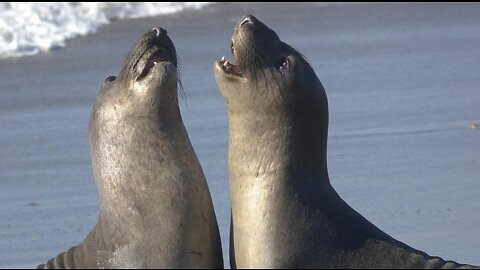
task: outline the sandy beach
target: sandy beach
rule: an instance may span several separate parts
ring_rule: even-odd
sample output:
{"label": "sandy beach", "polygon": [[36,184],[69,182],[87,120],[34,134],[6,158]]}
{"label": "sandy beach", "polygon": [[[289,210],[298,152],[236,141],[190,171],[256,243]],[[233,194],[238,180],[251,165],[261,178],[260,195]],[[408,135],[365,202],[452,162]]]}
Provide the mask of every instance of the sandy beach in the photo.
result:
{"label": "sandy beach", "polygon": [[321,80],[329,98],[330,125],[328,147],[328,164],[331,183],[345,201],[375,225],[393,237],[428,254],[459,262],[480,265],[480,129],[469,128],[474,123],[480,123],[480,3],[448,4],[444,3],[350,4],[285,3],[279,4],[218,3],[198,10],[150,18],[121,20],[103,27],[98,33],[68,41],[66,47],[29,57],[0,60],[0,268],[33,268],[83,240],[96,223],[98,216],[98,196],[92,173],[88,140],[88,122],[99,85],[106,77],[117,74],[128,52],[141,35],[156,25],[167,29],[180,58],[181,77],[186,97],[180,103],[184,123],[207,178],[219,224],[226,267],[229,267],[228,255],[230,212],[227,159],[228,139],[227,112],[213,75],[213,62],[224,55],[231,60],[229,44],[234,25],[243,14],[251,13],[277,32],[280,38],[304,54]]}

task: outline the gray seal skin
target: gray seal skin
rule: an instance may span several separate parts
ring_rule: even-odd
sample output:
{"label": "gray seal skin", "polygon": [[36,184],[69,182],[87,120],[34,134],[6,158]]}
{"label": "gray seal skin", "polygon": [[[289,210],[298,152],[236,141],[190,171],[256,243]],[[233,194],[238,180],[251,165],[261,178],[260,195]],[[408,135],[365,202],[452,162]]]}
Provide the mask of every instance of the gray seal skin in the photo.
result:
{"label": "gray seal skin", "polygon": [[130,52],[118,77],[111,76],[106,79],[98,92],[89,125],[89,138],[93,170],[99,194],[100,212],[98,222],[82,243],[57,256],[37,268],[223,268],[223,260],[218,227],[207,183],[182,121],[177,101],[177,58],[174,46],[164,29],[157,27],[145,34]]}
{"label": "gray seal skin", "polygon": [[276,33],[253,16],[247,15],[236,25],[232,38],[232,52],[236,65],[228,62],[225,57],[214,63],[214,71],[218,87],[225,100],[228,112],[229,132],[229,170],[232,216],[230,243],[231,268],[441,268],[474,267],[430,256],[394,239],[376,227],[349,206],[337,193],[330,184],[327,168],[328,103],[325,91],[314,71],[302,55],[278,38]]}

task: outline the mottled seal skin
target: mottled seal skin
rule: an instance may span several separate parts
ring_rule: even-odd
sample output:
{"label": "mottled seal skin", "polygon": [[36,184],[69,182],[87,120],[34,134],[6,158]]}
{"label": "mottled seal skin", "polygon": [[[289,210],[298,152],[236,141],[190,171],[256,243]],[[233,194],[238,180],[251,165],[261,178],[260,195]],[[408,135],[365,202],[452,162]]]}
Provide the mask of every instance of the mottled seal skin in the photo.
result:
{"label": "mottled seal skin", "polygon": [[232,38],[232,52],[236,65],[223,58],[213,64],[217,83],[227,105],[229,126],[229,170],[232,211],[230,254],[232,268],[442,268],[471,267],[428,255],[394,239],[373,225],[344,202],[330,184],[327,168],[328,103],[325,91],[314,71],[302,55],[278,38],[276,33],[251,15],[247,15],[236,25]]}
{"label": "mottled seal skin", "polygon": [[89,138],[93,170],[100,200],[100,215],[96,225],[83,242],[43,264],[38,268],[223,268],[223,260],[218,227],[210,195],[205,178],[182,121],[177,101],[177,60],[174,46],[164,29],[157,27],[145,34],[130,52],[118,77],[111,76],[106,79],[98,93],[91,116],[89,128]]}

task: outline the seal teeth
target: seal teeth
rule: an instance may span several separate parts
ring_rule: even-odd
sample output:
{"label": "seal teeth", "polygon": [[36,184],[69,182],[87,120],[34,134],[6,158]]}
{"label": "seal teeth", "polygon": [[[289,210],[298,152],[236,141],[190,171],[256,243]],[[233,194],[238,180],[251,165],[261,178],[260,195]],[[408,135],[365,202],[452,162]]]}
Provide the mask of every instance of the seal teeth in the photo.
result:
{"label": "seal teeth", "polygon": [[227,61],[225,56],[224,55],[221,59],[221,61]]}
{"label": "seal teeth", "polygon": [[229,65],[229,63],[226,59],[223,65],[226,67],[230,66]]}

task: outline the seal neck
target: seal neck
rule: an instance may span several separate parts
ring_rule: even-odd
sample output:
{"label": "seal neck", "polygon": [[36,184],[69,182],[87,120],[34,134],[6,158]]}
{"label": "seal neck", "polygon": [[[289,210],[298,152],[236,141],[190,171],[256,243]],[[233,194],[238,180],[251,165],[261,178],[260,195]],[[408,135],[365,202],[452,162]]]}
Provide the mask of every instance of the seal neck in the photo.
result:
{"label": "seal neck", "polygon": [[274,108],[270,111],[258,112],[258,109],[247,109],[243,108],[237,111],[229,109],[229,163],[231,183],[244,183],[259,180],[275,182],[290,182],[294,181],[319,187],[325,184],[329,184],[327,166],[328,106],[326,96],[315,101],[295,102],[299,106],[289,105],[280,111]]}
{"label": "seal neck", "polygon": [[[115,106],[96,104],[91,116],[89,137],[93,170],[99,192],[100,202],[102,210],[130,207],[129,203],[136,200],[137,193],[132,192],[132,188],[136,190],[141,190],[142,197],[160,201],[163,190],[158,187],[161,182],[173,182],[177,180],[182,172],[192,178],[203,175],[198,164],[186,164],[185,160],[192,160],[197,161],[184,126],[178,105],[176,96],[171,95],[168,100],[164,99],[162,102],[151,100],[137,106]],[[155,109],[142,109],[149,106]]]}
{"label": "seal neck", "polygon": [[[278,107],[262,108],[229,107],[229,160],[230,190],[232,206],[232,231],[231,250],[235,251],[234,256],[239,268],[281,266],[277,259],[286,255],[278,248],[286,243],[295,245],[308,235],[283,235],[279,238],[278,233],[287,227],[295,231],[299,219],[310,219],[314,213],[318,213],[320,207],[325,207],[323,198],[333,193],[328,176],[326,155],[327,151],[328,113],[326,98],[321,98],[310,101],[292,102],[299,106],[287,105],[280,111]],[[313,219],[307,224],[314,225]],[[251,237],[254,231],[255,237]]]}

